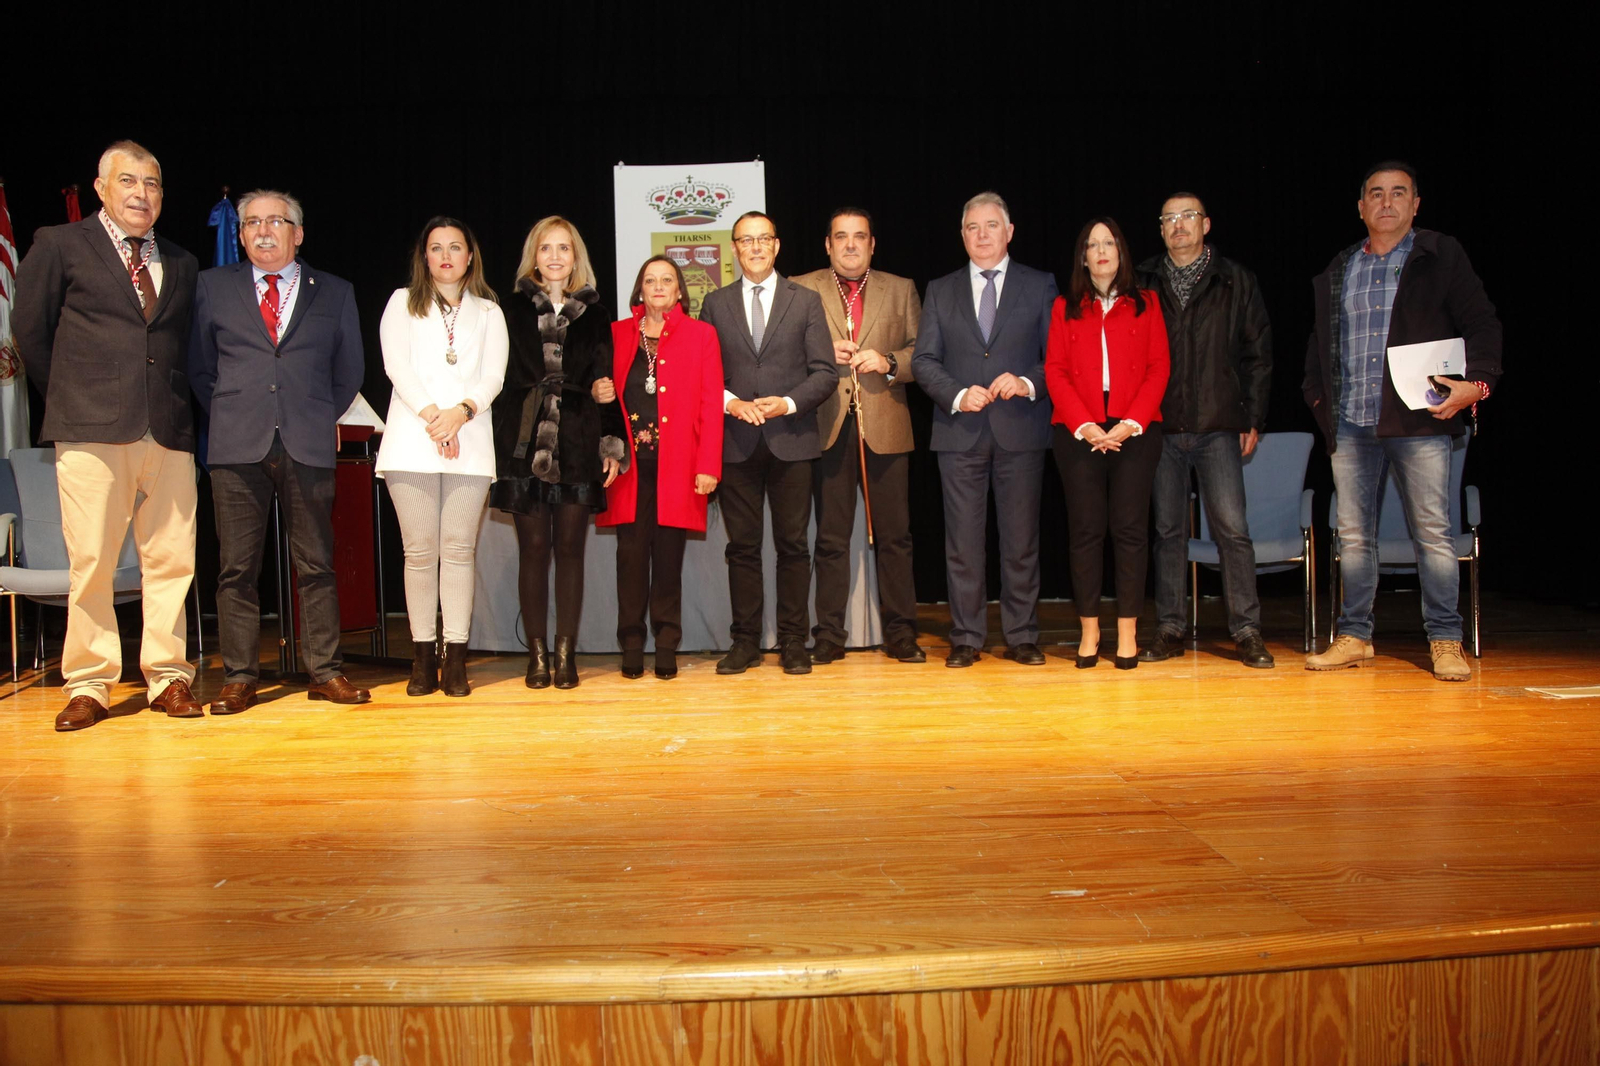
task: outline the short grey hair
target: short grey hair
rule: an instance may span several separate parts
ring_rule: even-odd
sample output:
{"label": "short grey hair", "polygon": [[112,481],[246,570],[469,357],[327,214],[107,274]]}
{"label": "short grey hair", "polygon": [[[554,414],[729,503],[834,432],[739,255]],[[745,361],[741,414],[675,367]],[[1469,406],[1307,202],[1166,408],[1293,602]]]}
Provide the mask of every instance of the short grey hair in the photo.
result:
{"label": "short grey hair", "polygon": [[124,139],[116,142],[105,149],[99,160],[97,174],[102,181],[110,177],[114,156],[125,155],[137,162],[148,162],[154,164],[159,174],[161,170],[160,163],[150,151],[135,141]]}
{"label": "short grey hair", "polygon": [[299,201],[291,195],[282,191],[267,189],[257,189],[242,195],[237,202],[236,209],[242,225],[247,215],[249,205],[258,199],[279,199],[285,203],[287,216],[296,227],[303,226],[303,210]]}
{"label": "short grey hair", "polygon": [[987,190],[972,197],[966,202],[962,210],[961,223],[964,227],[968,213],[977,206],[986,205],[992,205],[998,208],[1002,215],[1004,221],[1007,225],[1011,224],[1009,209],[1003,198],[997,193],[991,190]]}

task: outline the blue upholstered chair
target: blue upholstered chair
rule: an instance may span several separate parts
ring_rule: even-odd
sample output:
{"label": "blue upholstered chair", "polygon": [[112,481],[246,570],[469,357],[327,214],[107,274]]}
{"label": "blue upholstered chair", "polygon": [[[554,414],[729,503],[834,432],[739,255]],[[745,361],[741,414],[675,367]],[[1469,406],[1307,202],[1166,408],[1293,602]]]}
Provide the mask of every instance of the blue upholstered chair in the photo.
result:
{"label": "blue upholstered chair", "polygon": [[[1312,490],[1303,487],[1313,440],[1312,433],[1264,433],[1252,455],[1243,462],[1247,522],[1254,547],[1257,574],[1286,571],[1298,567],[1303,571],[1303,650],[1311,651],[1316,635],[1314,540],[1312,533]],[[1208,521],[1202,499],[1198,522],[1198,535],[1187,544],[1191,573],[1191,627],[1198,630],[1199,566],[1219,567],[1219,548],[1210,538]]]}

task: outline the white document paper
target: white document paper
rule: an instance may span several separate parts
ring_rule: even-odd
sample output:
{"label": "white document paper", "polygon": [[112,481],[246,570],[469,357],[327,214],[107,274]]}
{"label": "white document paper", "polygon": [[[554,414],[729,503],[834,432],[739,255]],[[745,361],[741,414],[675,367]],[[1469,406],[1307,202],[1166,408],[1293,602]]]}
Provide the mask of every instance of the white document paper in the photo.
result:
{"label": "white document paper", "polygon": [[1437,404],[1440,400],[1427,397],[1431,387],[1428,376],[1464,375],[1466,367],[1464,338],[1449,339],[1388,347],[1387,354],[1391,379],[1400,398],[1411,410],[1419,410]]}

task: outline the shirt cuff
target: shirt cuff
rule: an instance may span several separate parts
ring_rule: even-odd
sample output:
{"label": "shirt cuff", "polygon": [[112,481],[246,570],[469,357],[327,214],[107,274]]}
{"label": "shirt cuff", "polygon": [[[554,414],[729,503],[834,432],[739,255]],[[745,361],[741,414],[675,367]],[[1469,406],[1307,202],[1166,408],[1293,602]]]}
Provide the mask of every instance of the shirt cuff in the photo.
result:
{"label": "shirt cuff", "polygon": [[1085,429],[1097,423],[1091,421],[1081,424],[1074,432],[1075,439],[1084,440]]}
{"label": "shirt cuff", "polygon": [[1021,375],[1020,379],[1024,384],[1026,388],[1028,397],[1030,401],[1036,401],[1037,397],[1036,390],[1033,381],[1029,378]]}
{"label": "shirt cuff", "polygon": [[787,406],[787,412],[789,415],[793,415],[797,413],[797,405],[791,398],[786,396],[784,400]]}
{"label": "shirt cuff", "polygon": [[728,408],[731,403],[738,398],[735,394],[730,391],[725,389],[724,394],[724,399],[723,410],[725,414],[729,413]]}
{"label": "shirt cuff", "polygon": [[1144,427],[1134,420],[1130,418],[1124,418],[1120,420],[1122,424],[1132,427],[1132,436],[1136,437],[1142,435],[1144,431]]}
{"label": "shirt cuff", "polygon": [[956,395],[953,403],[950,408],[950,414],[954,415],[960,412],[961,403],[965,394],[968,389],[963,387]]}

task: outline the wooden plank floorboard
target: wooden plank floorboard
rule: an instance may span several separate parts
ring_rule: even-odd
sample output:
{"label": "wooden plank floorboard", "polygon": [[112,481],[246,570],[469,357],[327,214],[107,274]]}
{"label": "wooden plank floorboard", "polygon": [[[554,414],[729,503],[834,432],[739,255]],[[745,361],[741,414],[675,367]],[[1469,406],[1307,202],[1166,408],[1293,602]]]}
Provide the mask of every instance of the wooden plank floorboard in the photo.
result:
{"label": "wooden plank floorboard", "polygon": [[[135,685],[116,690],[124,714],[79,735],[51,732],[60,690],[26,683],[0,700],[0,1001],[406,1003],[685,1001],[727,997],[894,993],[867,1017],[697,1013],[674,1060],[703,1058],[705,1025],[736,1034],[740,1057],[761,1058],[771,1027],[803,1028],[818,1057],[955,1061],[984,1043],[989,1007],[958,1021],[917,994],[947,988],[1124,982],[1060,1021],[1061,1055],[1096,1039],[1095,1017],[1127,1019],[1109,1053],[1222,1061],[1224,1045],[1257,1062],[1298,1061],[1377,993],[1349,978],[1344,1000],[1320,977],[1302,1013],[1283,1017],[1284,1046],[1242,1048],[1239,1029],[1199,1031],[1194,1012],[1276,1018],[1287,1002],[1270,982],[1213,1003],[1198,985],[1165,1000],[1141,979],[1600,945],[1600,702],[1537,698],[1526,686],[1600,682],[1600,660],[1585,632],[1492,645],[1467,685],[1440,685],[1425,673],[1416,648],[1359,670],[1313,675],[1281,644],[1277,671],[1247,671],[1206,651],[1130,673],[1073,670],[1058,647],[1045,668],[1025,669],[988,655],[970,671],[900,665],[863,651],[801,679],[767,666],[738,678],[716,678],[711,656],[687,657],[678,681],[625,681],[607,658],[584,658],[582,686],[569,693],[527,691],[518,657],[475,658],[471,699],[405,698],[401,681],[376,677],[374,704],[342,709],[284,693],[236,718],[171,721],[147,711]],[[583,1017],[458,1018],[484,1041],[524,1041],[534,1058],[639,1054],[665,1015],[617,1014],[615,1032]],[[1556,1032],[1522,1026],[1529,1048],[1587,1049],[1596,1022],[1577,1018]],[[429,1033],[405,1029],[405,1042],[428,1062]],[[214,662],[200,676],[202,695],[219,683]],[[1450,983],[1427,994],[1452,1004]]]}

